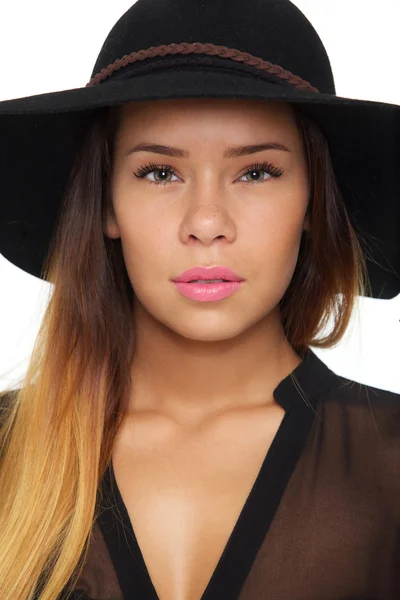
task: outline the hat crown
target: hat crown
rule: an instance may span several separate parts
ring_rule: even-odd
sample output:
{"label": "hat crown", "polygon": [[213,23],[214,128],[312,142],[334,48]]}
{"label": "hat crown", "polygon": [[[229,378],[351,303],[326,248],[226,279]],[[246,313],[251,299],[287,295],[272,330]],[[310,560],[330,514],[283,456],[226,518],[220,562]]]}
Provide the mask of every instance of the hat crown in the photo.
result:
{"label": "hat crown", "polygon": [[[245,52],[288,70],[313,85],[322,93],[336,94],[334,80],[329,58],[321,39],[311,23],[299,9],[289,0],[196,0],[137,0],[120,18],[111,29],[103,44],[93,69],[91,78],[117,60],[132,53],[163,45],[200,42],[223,46]],[[152,58],[146,58],[144,62],[157,60]]]}

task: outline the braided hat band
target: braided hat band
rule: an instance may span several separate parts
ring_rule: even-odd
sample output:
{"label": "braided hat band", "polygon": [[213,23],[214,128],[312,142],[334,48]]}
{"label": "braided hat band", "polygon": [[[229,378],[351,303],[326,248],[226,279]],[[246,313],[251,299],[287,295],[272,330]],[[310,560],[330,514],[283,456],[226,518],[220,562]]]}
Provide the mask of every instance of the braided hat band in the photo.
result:
{"label": "braided hat band", "polygon": [[[90,115],[97,116],[98,109],[130,102],[172,98],[203,98],[261,99],[292,103],[317,125],[327,141],[338,185],[350,218],[367,258],[368,274],[374,298],[391,298],[400,291],[400,170],[397,165],[400,154],[400,106],[391,104],[338,96],[329,55],[315,27],[291,0],[197,0],[137,0],[113,25],[104,41],[84,87],[54,92],[0,102],[0,198],[7,199],[0,204],[0,252],[10,261],[35,276],[43,278],[43,266],[78,148],[87,130]],[[19,175],[24,164],[24,178]]]}
{"label": "braided hat band", "polygon": [[216,56],[248,65],[274,76],[286,83],[291,85],[301,90],[306,90],[321,93],[318,89],[305,80],[280,66],[264,60],[251,54],[236,49],[210,43],[203,43],[197,42],[191,43],[183,42],[179,44],[174,43],[167,45],[153,46],[147,49],[139,50],[114,61],[91,78],[85,87],[91,87],[99,84],[118,70],[131,64],[151,58],[160,57],[171,55],[205,54],[211,56]]}

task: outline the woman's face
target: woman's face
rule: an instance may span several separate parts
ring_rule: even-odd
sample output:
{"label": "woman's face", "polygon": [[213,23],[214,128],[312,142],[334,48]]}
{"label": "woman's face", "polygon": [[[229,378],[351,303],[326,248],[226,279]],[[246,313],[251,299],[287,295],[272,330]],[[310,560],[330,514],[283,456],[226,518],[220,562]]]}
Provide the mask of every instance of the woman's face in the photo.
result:
{"label": "woman's face", "polygon": [[[112,197],[116,218],[110,217],[104,232],[110,238],[120,238],[127,270],[135,295],[136,319],[143,315],[187,338],[208,341],[232,338],[260,322],[278,318],[278,304],[288,287],[295,269],[303,229],[308,228],[308,221],[305,217],[309,198],[308,174],[302,140],[289,104],[260,100],[196,99],[173,99],[125,104],[122,108],[120,125],[116,137],[112,184]],[[181,296],[172,280],[192,266],[227,266],[244,279],[240,289],[231,296],[216,302],[201,302]],[[223,156],[229,148],[269,143],[276,142],[287,147],[288,151],[269,149],[250,154]],[[185,156],[172,156],[150,151],[131,151],[135,146],[147,143],[183,149]],[[258,163],[270,163],[282,175],[276,178]],[[149,172],[142,177],[137,176],[150,164]]]}

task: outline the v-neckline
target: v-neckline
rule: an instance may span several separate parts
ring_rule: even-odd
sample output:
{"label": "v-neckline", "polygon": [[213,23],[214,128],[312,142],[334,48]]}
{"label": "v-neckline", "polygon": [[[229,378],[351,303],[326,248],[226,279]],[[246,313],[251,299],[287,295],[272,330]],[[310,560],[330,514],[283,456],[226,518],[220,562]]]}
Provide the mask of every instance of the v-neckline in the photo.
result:
{"label": "v-neckline", "polygon": [[[268,449],[256,478],[215,568],[202,595],[199,600],[220,600],[224,598],[232,599],[237,597],[269,527],[296,462],[312,421],[312,411],[291,412],[287,410]],[[143,600],[160,600],[152,581],[128,513],[117,484],[111,460],[105,477],[107,489],[110,493],[115,507],[120,514],[120,520],[114,515],[115,525],[110,523],[111,514],[103,515],[109,523],[107,544],[114,548],[112,559],[121,584],[125,598]],[[111,527],[116,525],[120,531],[117,536],[111,532]],[[115,547],[118,539],[118,548]]]}
{"label": "v-neckline", "polygon": [[[200,599],[198,600],[220,600],[224,598],[231,600],[237,598],[270,526],[290,478],[302,451],[314,418],[313,406],[302,401],[289,375],[296,374],[302,388],[314,395],[331,384],[336,375],[309,350],[306,359],[276,387],[273,395],[286,412],[267,451],[259,471],[217,564]],[[131,600],[160,600],[152,581],[137,539],[126,507],[117,484],[111,459],[104,476],[104,490],[111,502],[111,507],[102,510],[98,520],[125,598]],[[313,365],[315,378],[310,384],[309,373]]]}

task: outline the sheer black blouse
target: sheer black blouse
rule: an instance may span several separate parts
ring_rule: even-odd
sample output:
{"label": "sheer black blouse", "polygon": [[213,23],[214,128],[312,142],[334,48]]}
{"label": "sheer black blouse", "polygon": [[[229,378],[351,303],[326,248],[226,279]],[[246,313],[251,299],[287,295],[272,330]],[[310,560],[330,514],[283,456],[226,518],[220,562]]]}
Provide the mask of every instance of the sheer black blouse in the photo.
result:
{"label": "sheer black blouse", "polygon": [[[303,360],[275,389],[274,397],[286,412],[216,568],[202,596],[194,600],[400,600],[400,395],[349,380],[334,373],[309,348]],[[86,600],[160,600],[153,585],[110,465],[101,484],[109,501],[102,505],[83,572],[71,598]]]}

